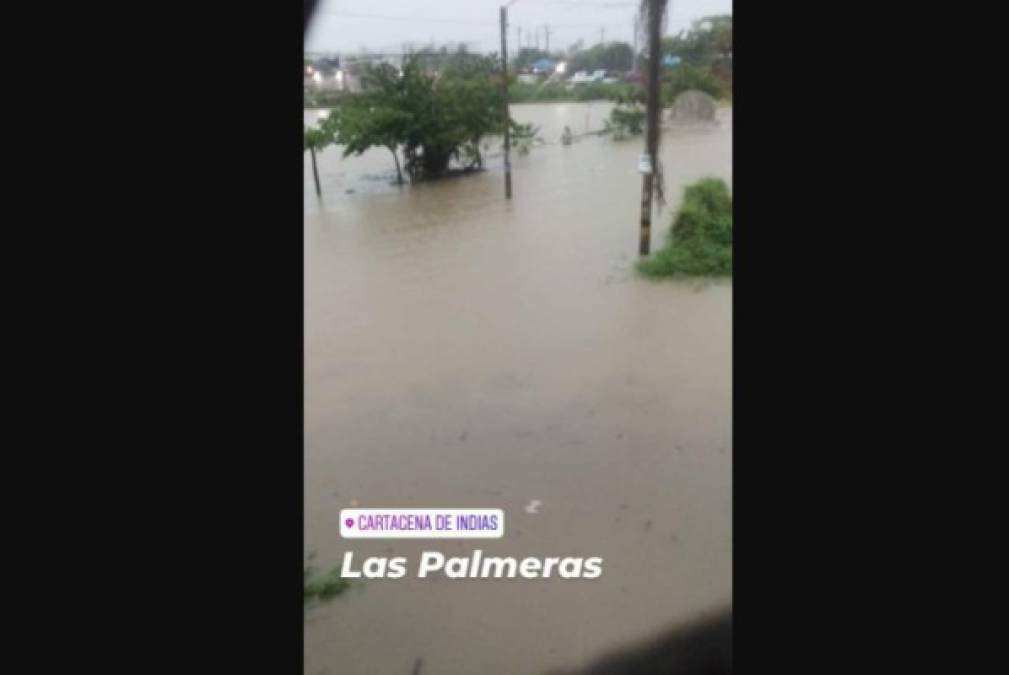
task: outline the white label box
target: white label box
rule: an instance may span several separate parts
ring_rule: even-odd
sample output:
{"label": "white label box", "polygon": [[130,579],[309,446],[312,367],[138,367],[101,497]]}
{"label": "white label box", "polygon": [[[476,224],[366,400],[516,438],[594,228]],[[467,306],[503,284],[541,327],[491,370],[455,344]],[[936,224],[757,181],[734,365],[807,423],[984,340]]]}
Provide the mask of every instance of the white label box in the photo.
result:
{"label": "white label box", "polygon": [[499,509],[475,508],[471,509],[461,508],[347,508],[340,511],[340,536],[349,539],[488,539],[501,538],[504,534],[504,511]]}

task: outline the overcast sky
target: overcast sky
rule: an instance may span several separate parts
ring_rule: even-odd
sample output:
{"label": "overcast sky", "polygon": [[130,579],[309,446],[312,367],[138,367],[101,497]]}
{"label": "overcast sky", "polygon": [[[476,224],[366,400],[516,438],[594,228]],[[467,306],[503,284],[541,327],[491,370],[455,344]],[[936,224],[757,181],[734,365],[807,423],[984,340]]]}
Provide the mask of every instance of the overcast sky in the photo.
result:
{"label": "overcast sky", "polygon": [[[360,52],[363,46],[374,52],[401,52],[404,43],[425,44],[433,40],[437,44],[448,42],[467,42],[474,51],[491,52],[500,50],[499,7],[508,0],[320,0],[305,43],[305,50],[312,52]],[[639,3],[631,0],[517,0],[509,9],[508,51],[513,52],[520,27],[524,46],[538,32],[540,48],[545,46],[544,26],[549,26],[550,50],[564,50],[581,38],[588,47],[601,39],[633,42],[633,19]],[[670,0],[667,33],[673,34],[690,25],[691,21],[708,15],[731,13],[732,0]]]}

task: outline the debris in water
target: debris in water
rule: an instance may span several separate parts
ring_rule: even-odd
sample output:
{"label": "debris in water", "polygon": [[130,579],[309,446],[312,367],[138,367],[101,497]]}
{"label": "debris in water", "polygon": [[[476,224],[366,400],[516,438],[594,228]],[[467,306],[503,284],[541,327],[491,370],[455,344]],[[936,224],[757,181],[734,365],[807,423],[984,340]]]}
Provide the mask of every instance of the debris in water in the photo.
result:
{"label": "debris in water", "polygon": [[537,514],[539,508],[542,504],[541,500],[532,499],[529,504],[524,507],[527,514]]}
{"label": "debris in water", "polygon": [[413,667],[412,674],[410,675],[418,675],[420,674],[423,661],[422,658],[417,658]]}

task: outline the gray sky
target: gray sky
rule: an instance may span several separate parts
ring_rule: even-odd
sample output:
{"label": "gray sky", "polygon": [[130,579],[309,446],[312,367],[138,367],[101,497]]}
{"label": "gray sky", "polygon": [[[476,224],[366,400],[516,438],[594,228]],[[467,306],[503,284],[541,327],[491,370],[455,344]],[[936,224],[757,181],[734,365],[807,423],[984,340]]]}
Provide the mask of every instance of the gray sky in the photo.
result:
{"label": "gray sky", "polygon": [[[404,43],[425,44],[429,42],[469,42],[474,50],[485,52],[500,51],[499,8],[506,0],[320,0],[305,43],[305,50],[313,52],[359,52],[363,46],[370,51],[400,52]],[[633,42],[633,19],[639,2],[632,0],[518,0],[509,9],[508,49],[513,52],[517,38],[516,28],[521,28],[523,46],[538,31],[540,48],[545,46],[544,25],[549,26],[550,50],[563,50],[581,38],[588,47],[601,39]],[[667,33],[673,34],[690,25],[691,21],[706,15],[732,13],[732,0],[670,0]]]}

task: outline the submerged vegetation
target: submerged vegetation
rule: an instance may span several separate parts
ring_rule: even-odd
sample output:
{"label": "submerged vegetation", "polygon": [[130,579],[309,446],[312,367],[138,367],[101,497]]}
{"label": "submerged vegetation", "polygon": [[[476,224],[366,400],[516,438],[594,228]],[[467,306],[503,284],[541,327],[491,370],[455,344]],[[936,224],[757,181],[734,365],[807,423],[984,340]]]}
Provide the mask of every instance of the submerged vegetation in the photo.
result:
{"label": "submerged vegetation", "polygon": [[350,583],[341,578],[339,568],[335,568],[325,575],[314,576],[312,567],[305,567],[304,572],[304,604],[308,605],[317,601],[327,601],[341,594],[349,588]]}
{"label": "submerged vegetation", "polygon": [[512,147],[516,148],[519,155],[524,155],[528,154],[533,144],[541,140],[538,136],[539,128],[530,123],[524,124],[520,124],[512,121],[510,128],[511,141]]}
{"label": "submerged vegetation", "polygon": [[349,94],[342,91],[326,90],[319,91],[305,91],[303,101],[304,108],[308,109],[329,108],[340,104]]}
{"label": "submerged vegetation", "polygon": [[316,153],[322,151],[330,142],[329,135],[321,129],[317,128],[304,129],[304,137],[303,144],[304,150],[310,152],[311,158],[315,190],[318,195],[321,195],[321,189],[317,166]]}
{"label": "submerged vegetation", "polygon": [[[364,92],[344,97],[321,126],[336,144],[344,147],[344,155],[359,155],[374,146],[389,149],[395,162],[398,181],[402,182],[404,169],[412,182],[442,175],[448,171],[450,162],[454,159],[466,169],[482,168],[481,140],[484,136],[502,133],[505,121],[504,100],[499,84],[495,80],[496,63],[492,57],[478,57],[453,62],[440,72],[430,73],[416,59],[408,60],[401,72],[387,64],[369,68],[362,79]],[[404,159],[402,169],[398,158],[401,151]]]}
{"label": "submerged vegetation", "polygon": [[645,109],[635,101],[628,103],[620,103],[611,110],[609,118],[605,122],[603,133],[611,133],[614,140],[624,140],[627,136],[640,134],[644,131],[645,115]]}
{"label": "submerged vegetation", "polygon": [[716,178],[705,178],[687,187],[684,194],[683,202],[674,217],[672,226],[666,245],[649,258],[639,261],[638,270],[647,277],[732,276],[732,200],[726,182]]}

